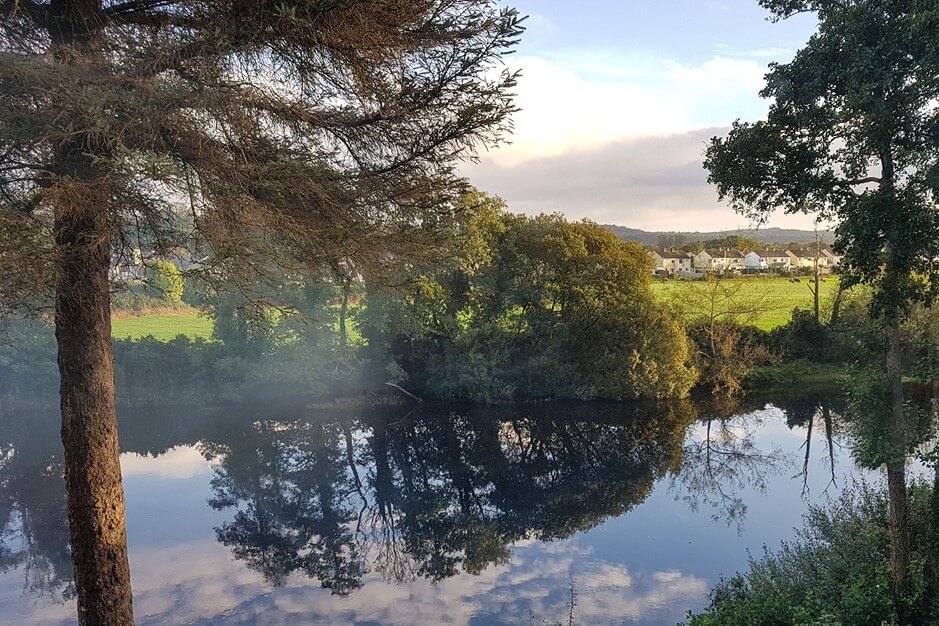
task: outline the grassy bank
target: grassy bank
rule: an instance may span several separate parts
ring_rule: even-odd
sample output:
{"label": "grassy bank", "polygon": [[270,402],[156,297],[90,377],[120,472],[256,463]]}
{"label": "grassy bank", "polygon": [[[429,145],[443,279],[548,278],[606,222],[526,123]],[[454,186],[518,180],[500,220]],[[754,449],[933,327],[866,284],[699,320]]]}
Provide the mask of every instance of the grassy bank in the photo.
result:
{"label": "grassy bank", "polygon": [[177,312],[171,312],[130,317],[119,316],[112,320],[112,336],[117,339],[138,339],[148,336],[152,336],[161,341],[168,341],[180,335],[193,339],[201,338],[210,339],[212,334],[213,326],[213,320],[199,314],[197,310],[184,310]]}
{"label": "grassy bank", "polygon": [[[790,282],[789,278],[754,277],[746,278],[725,279],[731,283],[740,283],[739,297],[748,300],[762,297],[767,310],[755,319],[755,325],[764,330],[770,330],[786,324],[791,320],[793,308],[811,309],[813,305],[813,297],[810,287],[811,277],[796,277],[801,282]],[[692,282],[680,280],[668,280],[653,282],[653,289],[657,297],[664,302],[669,302],[684,289],[688,289]],[[829,299],[838,287],[838,277],[828,276],[823,278],[821,286],[821,298],[823,302]]]}
{"label": "grassy bank", "polygon": [[759,367],[748,374],[745,380],[745,386],[752,389],[764,390],[768,388],[800,386],[826,387],[832,387],[841,385],[849,371],[846,365],[840,364],[832,364],[814,363],[806,361],[795,361],[775,365]]}

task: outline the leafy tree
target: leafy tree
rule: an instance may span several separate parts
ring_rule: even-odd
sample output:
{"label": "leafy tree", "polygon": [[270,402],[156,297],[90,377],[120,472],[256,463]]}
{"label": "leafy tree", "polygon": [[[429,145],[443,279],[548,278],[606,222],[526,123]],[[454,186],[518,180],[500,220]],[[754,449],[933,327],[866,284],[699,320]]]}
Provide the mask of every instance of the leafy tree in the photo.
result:
{"label": "leafy tree", "polygon": [[571,223],[557,215],[524,216],[502,213],[502,202],[473,194],[466,197],[468,219],[462,223],[455,257],[445,264],[420,268],[401,279],[406,297],[393,298],[374,292],[369,297],[363,324],[375,377],[388,375],[388,365],[415,391],[449,399],[502,400],[514,398],[580,398],[677,397],[686,394],[696,374],[689,364],[689,346],[682,327],[673,315],[657,306],[651,287],[650,261],[646,250],[637,244],[622,241],[601,226],[588,222]]}
{"label": "leafy tree", "polygon": [[665,249],[681,247],[687,243],[687,237],[683,234],[671,232],[659,234],[657,238],[657,246],[661,249]]}
{"label": "leafy tree", "polygon": [[7,272],[19,263],[37,286],[55,294],[66,474],[80,621],[123,625],[132,621],[123,500],[118,454],[109,312],[108,266],[112,245],[141,241],[159,253],[182,246],[209,256],[210,275],[235,276],[240,290],[284,266],[318,268],[333,260],[351,258],[360,272],[376,274],[389,259],[411,258],[435,242],[452,218],[453,163],[480,144],[496,141],[507,126],[514,75],[492,71],[502,55],[512,48],[522,29],[516,12],[487,0],[288,0],[274,3],[239,0],[0,0],[0,158],[0,220],[3,293],[26,297],[23,282]]}
{"label": "leafy tree", "polygon": [[[905,450],[900,325],[915,303],[932,303],[939,288],[939,215],[936,198],[939,193],[939,109],[935,106],[939,93],[939,2],[932,0],[760,0],[778,21],[806,11],[818,13],[818,31],[790,63],[772,65],[762,95],[772,101],[766,122],[735,123],[728,137],[713,139],[705,162],[722,198],[728,198],[739,212],[763,221],[780,208],[790,213],[807,212],[838,220],[835,247],[844,254],[842,279],[847,286],[863,284],[873,287],[871,313],[881,320],[886,334],[886,363],[892,398],[887,431],[901,443],[890,448]],[[886,463],[890,491],[893,586],[899,607],[907,589],[910,552],[904,458],[899,455]]]}
{"label": "leafy tree", "polygon": [[717,393],[732,396],[742,391],[744,379],[755,368],[773,360],[773,355],[761,343],[751,340],[752,326],[758,317],[771,309],[764,294],[748,296],[743,295],[744,282],[723,280],[719,275],[708,275],[705,280],[690,282],[677,295],[671,304],[689,325],[689,333],[696,347],[695,358],[700,375],[698,383],[709,386]]}
{"label": "leafy tree", "polygon": [[177,304],[182,301],[184,286],[182,276],[174,264],[168,261],[162,260],[155,260],[148,269],[148,277],[147,282],[149,286],[157,290],[161,295],[172,303]]}

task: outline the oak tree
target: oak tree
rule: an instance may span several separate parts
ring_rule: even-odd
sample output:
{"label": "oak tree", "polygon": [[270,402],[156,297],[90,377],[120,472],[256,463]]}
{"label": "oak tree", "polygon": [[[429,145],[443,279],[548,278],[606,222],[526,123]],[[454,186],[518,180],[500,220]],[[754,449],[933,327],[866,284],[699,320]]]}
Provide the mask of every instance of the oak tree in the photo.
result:
{"label": "oak tree", "polygon": [[[901,365],[900,324],[916,303],[932,303],[939,289],[939,105],[939,0],[760,0],[777,21],[802,13],[817,13],[818,30],[790,63],[771,65],[762,96],[771,101],[767,120],[754,123],[735,123],[728,136],[711,140],[705,163],[721,197],[748,216],[764,221],[778,208],[790,213],[813,213],[838,222],[835,247],[844,254],[842,278],[847,286],[863,284],[873,287],[872,314],[881,320],[887,337],[886,365],[892,398],[888,429],[900,444],[891,448],[905,450]],[[887,459],[894,592],[900,608],[908,583],[909,537],[904,458],[902,454]]]}

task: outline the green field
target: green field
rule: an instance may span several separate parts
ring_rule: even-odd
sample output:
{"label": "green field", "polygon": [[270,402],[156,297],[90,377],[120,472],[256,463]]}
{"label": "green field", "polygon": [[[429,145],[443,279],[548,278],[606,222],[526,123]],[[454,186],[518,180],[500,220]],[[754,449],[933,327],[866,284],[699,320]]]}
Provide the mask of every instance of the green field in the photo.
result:
{"label": "green field", "polygon": [[168,341],[179,335],[183,335],[193,339],[200,338],[211,339],[214,321],[195,312],[177,313],[148,315],[116,319],[112,320],[112,336],[117,339],[137,339],[150,335],[161,341]]}
{"label": "green field", "polygon": [[[802,277],[800,283],[793,283],[785,278],[730,279],[728,282],[741,282],[739,297],[749,299],[762,295],[766,311],[758,316],[755,325],[768,331],[789,322],[793,308],[800,307],[809,310],[812,306],[812,294],[809,288],[809,278]],[[213,324],[212,320],[193,311],[177,313],[166,313],[114,319],[112,323],[112,334],[117,339],[137,339],[150,335],[161,341],[168,341],[181,334],[192,339],[198,338],[211,339]],[[681,289],[688,289],[692,283],[680,280],[654,281],[653,290],[662,301],[670,301]],[[837,286],[837,278],[828,276],[822,284],[822,303],[827,302]],[[350,340],[354,343],[361,342],[354,321],[350,319]]]}
{"label": "green field", "polygon": [[[793,283],[787,278],[762,278],[726,279],[730,282],[742,284],[738,296],[742,299],[754,299],[762,297],[762,305],[767,309],[756,318],[755,325],[761,329],[768,330],[784,325],[791,320],[792,312],[797,307],[809,310],[813,307],[813,296],[810,287],[811,277],[800,277],[798,283]],[[653,290],[659,298],[668,301],[682,289],[688,289],[692,283],[679,280],[653,282]],[[837,288],[838,282],[837,277],[827,276],[821,286],[821,299],[823,308]]]}

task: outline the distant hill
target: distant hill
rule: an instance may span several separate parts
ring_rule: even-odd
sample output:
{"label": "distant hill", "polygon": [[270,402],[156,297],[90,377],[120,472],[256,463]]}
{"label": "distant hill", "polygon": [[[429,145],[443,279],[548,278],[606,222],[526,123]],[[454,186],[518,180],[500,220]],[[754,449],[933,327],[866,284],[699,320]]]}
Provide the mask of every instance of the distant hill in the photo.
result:
{"label": "distant hill", "polygon": [[[633,241],[649,246],[657,245],[661,236],[667,235],[671,238],[681,238],[687,243],[712,239],[716,239],[729,235],[741,234],[749,237],[753,237],[766,244],[785,244],[793,242],[808,244],[815,242],[815,231],[795,229],[775,228],[775,227],[756,230],[733,230],[702,232],[646,231],[617,225],[602,225],[624,240]],[[826,243],[831,243],[834,239],[834,233],[827,231],[820,231],[821,236]]]}

